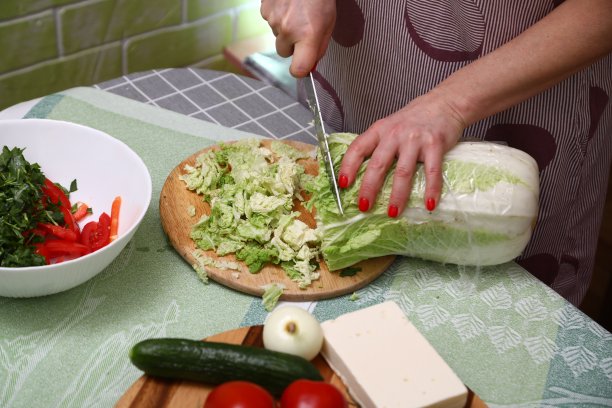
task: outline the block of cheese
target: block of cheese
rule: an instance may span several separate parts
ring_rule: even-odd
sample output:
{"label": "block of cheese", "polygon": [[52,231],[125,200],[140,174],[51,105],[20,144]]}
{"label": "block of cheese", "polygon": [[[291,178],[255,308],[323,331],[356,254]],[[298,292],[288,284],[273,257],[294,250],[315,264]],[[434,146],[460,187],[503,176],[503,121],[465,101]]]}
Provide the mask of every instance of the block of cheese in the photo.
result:
{"label": "block of cheese", "polygon": [[322,354],[331,367],[342,379],[352,397],[362,408],[457,407],[464,407],[467,399],[467,388],[431,345],[410,322],[396,303],[390,301],[340,316],[336,319],[323,322],[324,341]]}

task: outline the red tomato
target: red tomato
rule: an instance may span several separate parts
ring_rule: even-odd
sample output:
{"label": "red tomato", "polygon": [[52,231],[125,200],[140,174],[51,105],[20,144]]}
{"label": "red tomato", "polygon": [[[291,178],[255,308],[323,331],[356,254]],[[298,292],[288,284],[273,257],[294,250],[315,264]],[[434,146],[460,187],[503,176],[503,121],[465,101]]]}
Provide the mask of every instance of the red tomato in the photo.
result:
{"label": "red tomato", "polygon": [[93,221],[86,224],[83,228],[80,235],[80,242],[88,247],[93,251],[97,250],[107,245],[110,241],[110,218],[107,213],[102,213],[99,218],[99,222]]}
{"label": "red tomato", "polygon": [[244,381],[229,381],[214,388],[205,401],[203,408],[274,408],[275,404],[274,400],[271,394],[259,385]]}
{"label": "red tomato", "polygon": [[302,379],[293,382],[285,389],[281,397],[280,404],[280,408],[347,408],[348,404],[341,392],[336,387],[331,384],[320,381],[314,381]]}

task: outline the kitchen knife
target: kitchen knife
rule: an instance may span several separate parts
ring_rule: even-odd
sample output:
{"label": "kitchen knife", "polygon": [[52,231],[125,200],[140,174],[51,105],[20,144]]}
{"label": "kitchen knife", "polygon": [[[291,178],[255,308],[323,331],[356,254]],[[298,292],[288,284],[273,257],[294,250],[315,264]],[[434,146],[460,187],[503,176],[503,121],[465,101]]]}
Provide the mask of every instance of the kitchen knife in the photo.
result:
{"label": "kitchen knife", "polygon": [[326,134],[319,106],[318,98],[316,92],[314,78],[311,72],[303,81],[305,86],[307,101],[314,118],[314,125],[320,149],[331,188],[340,214],[344,216],[344,213],[338,187],[328,142],[327,134]]}

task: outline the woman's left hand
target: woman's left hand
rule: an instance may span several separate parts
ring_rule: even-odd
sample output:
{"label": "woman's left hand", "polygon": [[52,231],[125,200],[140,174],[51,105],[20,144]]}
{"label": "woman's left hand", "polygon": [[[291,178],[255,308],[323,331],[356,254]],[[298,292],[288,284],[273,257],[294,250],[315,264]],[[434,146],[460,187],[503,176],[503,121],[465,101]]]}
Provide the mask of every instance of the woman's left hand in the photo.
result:
{"label": "woman's left hand", "polygon": [[424,163],[426,177],[425,206],[432,211],[439,201],[442,184],[442,161],[444,154],[454,146],[467,126],[521,102],[557,83],[612,51],[612,2],[608,0],[566,0],[545,17],[506,44],[456,71],[428,93],[414,100],[401,110],[376,122],[351,144],[342,162],[338,182],[341,187],[353,184],[358,169],[366,158],[371,157],[359,191],[359,208],[365,212],[372,206],[393,161],[397,160],[388,212],[391,217],[401,214],[409,197],[416,162]]}
{"label": "woman's left hand", "polygon": [[418,161],[424,164],[426,184],[425,207],[432,212],[440,198],[442,183],[442,162],[444,154],[455,145],[467,125],[459,113],[441,92],[434,90],[410,102],[405,107],[391,115],[376,122],[352,142],[343,158],[337,182],[342,189],[354,183],[358,169],[366,158],[370,158],[359,191],[359,209],[364,212],[369,210],[374,203],[377,195],[393,162],[397,160],[388,210],[389,216],[395,217],[402,213],[409,197],[412,186],[412,179]]}

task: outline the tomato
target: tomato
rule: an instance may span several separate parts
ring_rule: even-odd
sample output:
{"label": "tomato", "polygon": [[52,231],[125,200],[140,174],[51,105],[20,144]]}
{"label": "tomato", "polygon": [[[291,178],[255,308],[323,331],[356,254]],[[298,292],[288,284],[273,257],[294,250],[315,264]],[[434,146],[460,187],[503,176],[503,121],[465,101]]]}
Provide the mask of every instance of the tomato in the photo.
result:
{"label": "tomato", "polygon": [[107,228],[108,228],[110,232],[111,217],[106,213],[104,212],[100,215],[99,220],[99,222],[102,227]]}
{"label": "tomato", "polygon": [[214,388],[205,401],[203,408],[274,408],[275,404],[274,400],[271,394],[262,387],[256,384],[244,381],[229,381]]}
{"label": "tomato", "polygon": [[107,245],[110,241],[110,218],[107,213],[102,213],[99,218],[99,222],[93,221],[86,224],[81,231],[80,242],[88,247],[93,251],[97,250]]}
{"label": "tomato", "polygon": [[348,403],[340,391],[336,387],[331,384],[320,381],[314,381],[302,379],[293,382],[285,389],[281,397],[280,404],[280,408],[344,408],[348,407]]}

